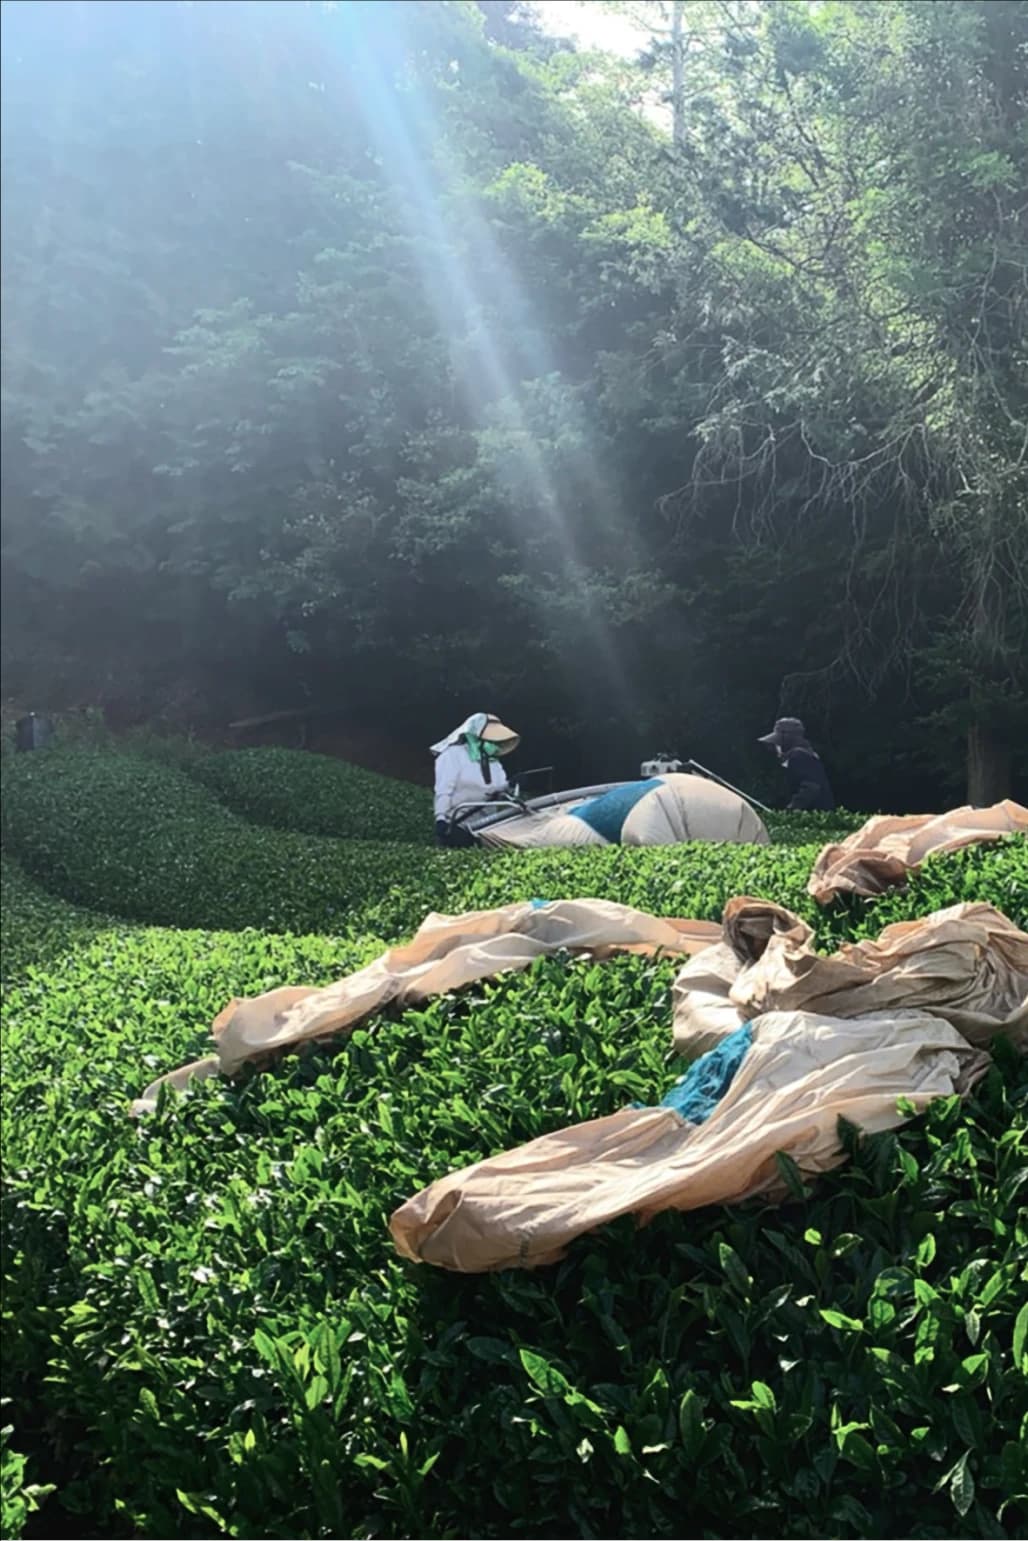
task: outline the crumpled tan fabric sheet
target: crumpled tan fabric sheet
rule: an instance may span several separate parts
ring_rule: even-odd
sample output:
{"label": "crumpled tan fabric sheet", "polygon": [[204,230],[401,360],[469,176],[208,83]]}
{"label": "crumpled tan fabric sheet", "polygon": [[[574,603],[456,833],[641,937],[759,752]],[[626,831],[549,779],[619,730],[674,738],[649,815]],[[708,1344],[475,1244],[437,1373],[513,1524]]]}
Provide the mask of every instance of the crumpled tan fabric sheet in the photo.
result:
{"label": "crumpled tan fabric sheet", "polygon": [[716,1203],[736,1203],[760,1194],[774,1200],[786,1196],[775,1155],[787,1151],[803,1173],[814,1176],[844,1160],[836,1128],[840,1115],[869,1133],[894,1128],[907,1120],[897,1109],[898,1099],[907,1098],[919,1110],[934,1098],[965,1090],[982,1072],[987,1059],[937,1016],[897,1011],[847,1022],[808,1012],[767,1013],[754,1023],[754,1039],[727,1093],[704,1125],[689,1125],[670,1108],[630,1109],[554,1133],[440,1179],[404,1203],[390,1218],[390,1232],[401,1255],[462,1273],[540,1266],[557,1262],[575,1238],[629,1212],[644,1221],[665,1209],[689,1210]]}
{"label": "crumpled tan fabric sheet", "polygon": [[430,914],[410,943],[392,949],[366,967],[326,987],[285,987],[248,999],[234,999],[220,1014],[213,1025],[216,1053],[159,1078],[131,1105],[134,1115],[154,1110],[161,1084],[181,1090],[193,1082],[218,1074],[233,1075],[245,1064],[352,1028],[359,1021],[393,1003],[404,1007],[505,972],[526,969],[536,958],[562,950],[602,957],[615,952],[690,954],[710,945],[722,932],[716,923],[660,918],[605,900],[565,900],[538,907],[525,903],[452,917]]}
{"label": "crumpled tan fabric sheet", "polygon": [[575,1237],[627,1212],[645,1219],[664,1208],[686,1209],[779,1192],[775,1152],[787,1152],[805,1174],[815,1175],[842,1160],[836,1124],[840,1115],[867,1132],[900,1126],[899,1097],[921,1108],[934,1097],[965,1091],[985,1068],[984,1046],[999,1032],[1008,1032],[1023,1050],[1028,1016],[1028,936],[987,904],[961,905],[883,931],[877,942],[850,944],[828,959],[813,953],[811,929],[780,906],[738,898],[726,907],[722,942],[686,963],[675,986],[675,1046],[695,1056],[749,1019],[755,1038],[727,1093],[706,1123],[695,1128],[668,1109],[632,1110],[574,1126],[440,1179],[402,1205],[389,1221],[394,1243],[406,1257],[469,1272],[553,1263]]}
{"label": "crumpled tan fabric sheet", "polygon": [[482,845],[522,849],[563,847],[606,846],[608,842],[584,821],[575,817],[567,810],[545,810],[513,817],[481,830],[477,836]]}
{"label": "crumpled tan fabric sheet", "polygon": [[967,806],[940,815],[882,816],[873,818],[839,844],[826,845],[817,857],[807,890],[820,904],[827,904],[838,895],[848,893],[870,897],[904,884],[910,871],[920,865],[928,855],[949,852],[970,844],[998,839],[1013,834],[1028,835],[1028,809],[1008,799],[983,810]]}
{"label": "crumpled tan fabric sheet", "polygon": [[[670,773],[656,779],[653,789],[640,799],[629,812],[622,826],[620,844],[624,846],[668,845],[692,841],[770,844],[769,834],[757,811],[741,796],[696,774]],[[479,839],[487,845],[523,848],[559,846],[606,845],[608,841],[567,809],[546,810],[503,821],[480,832]]]}
{"label": "crumpled tan fabric sheet", "polygon": [[813,951],[811,930],[788,911],[762,901],[739,898],[728,902],[723,917],[724,941],[691,960],[679,973],[674,989],[674,1041],[677,1051],[692,1057],[707,1051],[744,1022],[767,1011],[804,1010],[847,1019],[898,1008],[924,1009],[952,1024],[971,1044],[987,1044],[1000,1026],[1019,1048],[1028,1047],[1028,936],[995,908],[982,903],[953,906],[920,920],[892,924],[875,940],[844,944],[833,957],[821,957]]}
{"label": "crumpled tan fabric sheet", "polygon": [[770,844],[770,836],[758,813],[743,797],[698,775],[670,773],[659,778],[661,784],[639,801],[625,818],[621,833],[621,843],[627,847],[683,843],[691,841]]}

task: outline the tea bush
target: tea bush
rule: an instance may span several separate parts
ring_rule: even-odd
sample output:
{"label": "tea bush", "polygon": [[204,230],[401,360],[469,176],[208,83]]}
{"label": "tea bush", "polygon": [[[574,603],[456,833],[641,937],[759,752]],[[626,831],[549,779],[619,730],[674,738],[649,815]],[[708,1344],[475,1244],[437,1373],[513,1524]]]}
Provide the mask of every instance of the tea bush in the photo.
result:
{"label": "tea bush", "polygon": [[425,845],[435,843],[431,793],[426,789],[370,772],[331,757],[287,749],[268,748],[224,752],[201,759],[191,772],[233,811],[258,824],[296,832],[361,840],[396,841]]}
{"label": "tea bush", "polygon": [[820,846],[830,842],[838,842],[864,825],[872,815],[839,809],[832,812],[794,812],[783,810],[775,810],[760,814],[775,844],[800,844],[815,843]]}
{"label": "tea bush", "polygon": [[[304,833],[420,844],[435,843],[430,790],[358,767],[333,757],[287,748],[255,748],[192,757],[187,768],[234,811],[258,824]],[[771,812],[763,817],[776,842],[803,843],[839,840],[866,821],[867,815],[840,810],[831,814]]]}
{"label": "tea bush", "polygon": [[669,1051],[671,963],[625,958],[601,965],[546,960],[530,972],[370,1024],[334,1049],[321,1046],[235,1084],[214,1083],[136,1126],[124,1104],[154,1072],[197,1052],[224,999],[290,980],[326,981],[374,952],[375,941],[112,929],[9,989],[5,1006],[4,1383],[15,1402],[20,1449],[49,1453],[33,1473],[59,1485],[39,1519],[45,1528],[59,1503],[86,1535],[400,1536],[423,1535],[1015,1536],[1025,1517],[1011,1498],[1026,1487],[1020,1424],[1025,1415],[1023,1272],[1028,1235],[1019,1202],[1028,1156],[1024,1063],[1000,1062],[973,1103],[944,1102],[900,1136],[870,1140],[804,1204],[663,1217],[640,1233],[626,1222],[578,1242],[564,1265],[538,1273],[459,1278],[401,1263],[385,1230],[393,1206],[435,1176],[520,1140],[663,1093],[676,1073]]}
{"label": "tea bush", "polygon": [[774,900],[792,909],[814,927],[820,944],[829,950],[840,941],[878,935],[882,926],[961,902],[993,903],[1021,925],[1028,924],[1028,841],[1016,838],[989,846],[972,847],[928,861],[912,876],[907,887],[871,901],[847,899],[826,908],[813,902],[805,890],[819,845],[784,848],[694,845],[630,850],[625,848],[518,852],[467,864],[462,874],[453,869],[448,900],[451,908],[485,908],[528,897],[607,897],[656,914],[718,920],[728,899],[739,894]]}
{"label": "tea bush", "polygon": [[[47,713],[53,729],[52,746],[58,749],[102,751],[109,754],[127,753],[183,768],[208,754],[209,750],[189,733],[147,724],[131,726],[119,731],[108,726],[102,710],[93,707]],[[16,748],[16,724],[23,712],[7,703],[0,706],[0,754],[12,761],[22,758]]]}
{"label": "tea bush", "polygon": [[[282,748],[267,748],[223,752],[193,761],[189,768],[231,810],[260,825],[302,833],[425,845],[435,844],[430,790],[362,769],[329,756]],[[764,820],[776,843],[800,844],[838,840],[864,823],[867,815],[839,811],[835,813],[771,813]]]}
{"label": "tea bush", "polygon": [[[28,1515],[37,1512],[41,1502],[54,1490],[52,1484],[42,1485],[28,1480],[28,1462],[26,1457],[16,1450],[11,1441],[14,1430],[12,1425],[6,1425],[0,1429],[0,1535],[7,1537],[21,1537]],[[6,1407],[8,1399],[4,1398],[3,1402]]]}
{"label": "tea bush", "polygon": [[71,906],[32,883],[13,859],[5,854],[0,856],[0,913],[2,917],[2,937],[0,941],[0,977],[7,979],[23,974],[37,962],[52,964],[62,952],[70,951],[111,924],[101,915]]}
{"label": "tea bush", "polygon": [[[429,910],[451,912],[543,896],[614,898],[659,913],[717,920],[727,900],[740,892],[779,900],[823,930],[826,921],[804,891],[818,844],[781,848],[697,845],[632,849],[444,852],[401,844],[321,838],[254,826],[223,807],[207,789],[174,768],[126,754],[73,752],[20,756],[5,775],[3,818],[5,844],[31,874],[63,899],[123,917],[156,924],[307,932],[362,928],[393,939],[414,930]],[[895,913],[920,913],[957,898],[992,897],[1011,912],[1027,907],[1028,865],[1023,842],[1013,842],[1001,851],[975,851],[951,868],[930,862]],[[850,907],[863,920],[865,908]]]}
{"label": "tea bush", "polygon": [[20,756],[5,778],[5,840],[56,891],[135,921],[162,918],[192,929],[171,930],[102,917],[41,892],[9,859],[4,860],[3,1325],[4,1535],[345,1537],[460,1536],[1018,1537],[1028,1528],[1028,1308],[1025,1304],[1028,1073],[1005,1052],[971,1101],[943,1100],[899,1134],[852,1144],[853,1162],[789,1205],[665,1215],[640,1232],[628,1221],[582,1239],[556,1269],[464,1279],[400,1262],[385,1227],[394,1206],[439,1174],[567,1123],[661,1097],[677,1073],[669,1047],[671,962],[624,958],[601,964],[546,959],[531,971],[367,1023],[346,1042],[312,1048],[233,1083],[213,1082],[134,1124],[126,1104],[155,1075],[207,1050],[210,1022],[231,996],[339,977],[418,924],[427,908],[464,909],[525,897],[596,893],[667,913],[714,917],[735,891],[763,893],[802,911],[827,945],[961,899],[985,898],[1028,920],[1028,854],[1020,841],[929,862],[907,891],[818,913],[803,892],[816,847],[449,853],[254,828],[180,773],[121,755]]}
{"label": "tea bush", "polygon": [[[255,827],[224,808],[209,790],[177,769],[129,754],[62,752],[19,757],[5,775],[3,818],[5,846],[31,874],[64,899],[136,920],[181,926],[262,927],[279,930],[339,930],[349,916],[405,880],[412,869],[408,847],[334,841]],[[431,863],[436,851],[416,853]]]}

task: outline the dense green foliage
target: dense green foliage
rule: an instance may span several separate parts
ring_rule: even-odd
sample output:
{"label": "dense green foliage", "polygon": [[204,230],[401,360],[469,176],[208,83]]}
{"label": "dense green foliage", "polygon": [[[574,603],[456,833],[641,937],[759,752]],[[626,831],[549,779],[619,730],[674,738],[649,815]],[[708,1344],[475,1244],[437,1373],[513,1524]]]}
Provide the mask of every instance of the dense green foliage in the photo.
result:
{"label": "dense green foliage", "polygon": [[[640,1233],[624,1222],[579,1242],[564,1265],[538,1273],[463,1279],[400,1263],[385,1231],[393,1207],[440,1173],[569,1122],[662,1096],[677,1072],[669,1041],[671,962],[624,958],[600,965],[551,959],[520,975],[369,1022],[348,1038],[165,1104],[140,1125],[127,1118],[127,1102],[157,1073],[205,1051],[211,1021],[228,999],[294,982],[324,983],[362,964],[442,900],[455,909],[536,894],[600,894],[666,912],[711,917],[734,891],[766,893],[816,919],[825,944],[965,898],[987,898],[1028,921],[1028,853],[1021,841],[929,862],[904,893],[815,915],[802,890],[816,846],[452,854],[272,831],[228,813],[196,780],[151,759],[92,751],[19,758],[5,774],[3,1163],[4,1534],[112,1536],[667,1535],[845,1537],[1019,1536],[1028,1517],[1024,1174],[1028,1167],[1025,1063],[1004,1052],[970,1103],[941,1102],[899,1135],[854,1145],[854,1161],[799,1202],[663,1217]],[[140,927],[153,914],[283,918],[276,880],[313,934]],[[12,862],[11,847],[49,884],[128,919],[107,920],[42,892]],[[301,796],[310,790],[299,755],[275,763]]]}
{"label": "dense green foliage", "polygon": [[[364,930],[389,939],[415,929],[429,909],[449,913],[543,896],[618,898],[654,913],[718,919],[727,900],[739,893],[777,899],[816,924],[820,914],[805,889],[820,842],[845,829],[848,821],[806,816],[797,820],[798,843],[789,847],[703,846],[455,853],[370,840],[344,841],[255,826],[224,808],[204,786],[180,769],[130,754],[75,752],[19,756],[4,773],[3,827],[5,847],[56,894],[70,902],[138,921],[167,925],[300,931]],[[1020,843],[998,858],[973,850],[943,870],[933,863],[914,882],[923,909],[939,907],[953,890],[959,898],[990,898],[1016,912],[1026,879]],[[270,755],[283,788],[293,779],[296,802],[292,823],[302,820],[310,779],[304,754],[281,752]],[[399,818],[406,818],[409,788],[396,783]],[[786,833],[791,819],[783,815],[776,827]],[[868,924],[877,927],[877,908]]]}
{"label": "dense green foliage", "polygon": [[[181,771],[152,760],[93,751],[21,758],[6,771],[3,813],[5,846],[54,891],[68,900],[136,920],[183,926],[264,927],[273,930],[335,930],[352,914],[378,901],[409,874],[411,856],[404,847],[364,843],[352,845],[256,827],[224,808],[207,788]],[[429,865],[437,853],[421,853]]]}
{"label": "dense green foliage", "polygon": [[0,949],[0,967],[4,979],[17,977],[37,962],[55,962],[64,950],[72,951],[111,923],[95,912],[76,908],[30,881],[22,869],[5,853],[0,859],[0,910],[2,914],[2,945]]}
{"label": "dense green foliage", "polygon": [[[316,701],[406,744],[427,743],[477,705],[500,710],[571,779],[630,774],[641,757],[666,744],[767,795],[776,775],[754,742],[781,706],[809,717],[847,806],[937,806],[963,790],[968,730],[975,801],[1025,782],[1028,523],[1022,488],[1026,400],[1024,270],[1028,3],[1024,0],[850,0],[847,4],[689,0],[675,72],[661,5],[646,7],[657,34],[643,63],[589,56],[540,33],[526,7],[503,0],[352,0],[344,6],[248,3],[80,5],[57,27],[52,7],[9,0],[3,9],[4,643],[6,688],[36,708],[103,700],[122,711],[216,720]],[[651,107],[671,90],[675,134]]]}
{"label": "dense green foliage", "polygon": [[[4,714],[102,704],[124,719],[207,726],[302,704],[342,708],[346,731],[377,732],[399,764],[477,707],[499,710],[566,783],[626,775],[665,745],[773,800],[777,772],[755,741],[779,710],[806,716],[847,807],[924,807],[1028,786],[1028,507],[1025,503],[1028,0],[694,0],[647,6],[650,44],[636,61],[591,56],[543,33],[518,0],[214,0],[54,6],[6,0],[2,9],[3,600]],[[4,758],[1,1533],[101,1537],[705,1536],[1011,1538],[1028,1535],[1027,1066],[1004,1050],[968,1102],[941,1101],[896,1136],[851,1142],[853,1161],[780,1209],[745,1206],[608,1227],[542,1273],[457,1278],[399,1262],[385,1228],[392,1207],[439,1174],[544,1131],[662,1095],[677,1072],[670,1044],[670,961],[544,962],[527,973],[367,1022],[354,1035],[128,1119],[127,1102],[156,1075],[205,1050],[211,1021],[230,997],[337,978],[441,912],[540,897],[593,895],[708,920],[739,892],[776,899],[812,921],[825,948],[960,900],[986,899],[1028,925],[1028,850],[1021,840],[929,861],[902,893],[818,911],[805,887],[818,845],[853,828],[853,816],[770,819],[775,846],[493,853],[432,848],[428,793],[315,755],[218,753],[152,738],[114,755],[85,719],[79,748]]]}
{"label": "dense green foliage", "polygon": [[326,756],[274,749],[226,752],[200,760],[192,772],[235,812],[258,824],[316,835],[429,844],[434,838],[430,793],[421,788],[406,785]]}
{"label": "dense green foliage", "polygon": [[680,1534],[685,1511],[693,1533],[867,1536],[1017,1534],[1017,1510],[1003,1504],[1025,1486],[1018,1431],[1026,1394],[1011,1348],[1024,1237],[1016,1200],[1028,1150],[1015,1066],[993,1076],[970,1110],[944,1104],[900,1140],[873,1140],[852,1170],[824,1182],[813,1202],[770,1216],[744,1212],[665,1218],[638,1236],[626,1225],[580,1243],[568,1264],[539,1276],[456,1280],[398,1264],[384,1228],[392,1206],[435,1174],[532,1135],[667,1089],[670,966],[627,960],[600,968],[549,963],[531,975],[359,1031],[344,1048],[292,1059],[241,1087],[219,1086],[150,1120],[140,1134],[125,1117],[125,1100],[155,1068],[191,1053],[226,995],[301,977],[326,979],[363,959],[359,949],[326,940],[147,932],[106,936],[51,973],[37,974],[8,997],[7,1146],[5,1348],[20,1437],[66,1454],[46,1469],[86,1534],[431,1535]]}
{"label": "dense green foliage", "polygon": [[[53,1491],[53,1485],[36,1483],[26,1479],[28,1460],[10,1443],[13,1432],[13,1425],[6,1425],[0,1429],[0,1533],[5,1537],[21,1537],[28,1516],[38,1510],[41,1501]],[[4,1398],[1,1403],[6,1407],[8,1399]]]}

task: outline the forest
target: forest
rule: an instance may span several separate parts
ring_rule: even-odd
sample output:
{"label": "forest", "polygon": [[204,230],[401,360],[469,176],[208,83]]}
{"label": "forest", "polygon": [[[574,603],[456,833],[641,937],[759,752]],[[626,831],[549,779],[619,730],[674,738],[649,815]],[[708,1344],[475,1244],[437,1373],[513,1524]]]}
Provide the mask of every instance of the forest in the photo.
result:
{"label": "forest", "polygon": [[1028,723],[1028,0],[0,0],[3,399],[0,1213],[0,1541],[404,1541],[408,1538],[1011,1541],[1028,1535],[1028,806]]}
{"label": "forest", "polygon": [[839,801],[853,809],[932,807],[1023,794],[1028,778],[1028,13],[1026,0],[699,1],[615,7],[640,22],[636,57],[591,51],[543,27],[532,6],[503,0],[38,4],[6,0],[3,6],[3,644],[5,701],[42,711],[100,707],[116,718],[216,733],[232,718],[317,705],[418,754],[474,707],[495,710],[569,774],[634,774],[638,757],[663,749],[695,756],[740,783],[775,788],[756,739],[781,712],[802,716],[827,757]]}

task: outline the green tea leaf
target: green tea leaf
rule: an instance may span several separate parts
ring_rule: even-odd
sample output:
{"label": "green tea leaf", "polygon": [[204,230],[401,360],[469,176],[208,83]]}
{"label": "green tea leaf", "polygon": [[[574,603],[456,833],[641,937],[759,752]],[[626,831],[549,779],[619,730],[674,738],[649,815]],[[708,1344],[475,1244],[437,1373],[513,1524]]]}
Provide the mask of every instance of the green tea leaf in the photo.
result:
{"label": "green tea leaf", "polygon": [[532,1382],[547,1396],[564,1396],[573,1390],[567,1379],[541,1355],[526,1349],[522,1349],[518,1351],[521,1363]]}
{"label": "green tea leaf", "polygon": [[965,1452],[954,1469],[949,1488],[951,1498],[958,1513],[962,1518],[968,1513],[974,1501],[975,1493],[975,1481],[968,1464],[969,1452]]}
{"label": "green tea leaf", "polygon": [[720,1243],[718,1250],[720,1264],[722,1271],[733,1287],[742,1296],[748,1299],[751,1282],[750,1277],[733,1248],[725,1243]]}
{"label": "green tea leaf", "polygon": [[842,1331],[855,1333],[863,1331],[863,1323],[860,1321],[834,1309],[821,1309],[819,1313],[822,1319],[830,1326]]}
{"label": "green tea leaf", "polygon": [[930,1265],[935,1258],[937,1251],[936,1238],[930,1233],[923,1237],[917,1248],[916,1259],[919,1266],[926,1267]]}
{"label": "green tea leaf", "polygon": [[510,1344],[499,1339],[487,1337],[470,1337],[464,1341],[464,1346],[472,1356],[485,1362],[495,1364],[502,1363],[512,1358],[513,1352]]}
{"label": "green tea leaf", "polygon": [[690,1389],[684,1393],[679,1405],[678,1418],[679,1431],[686,1457],[691,1461],[695,1460],[703,1443],[704,1433],[700,1402],[694,1391]]}

